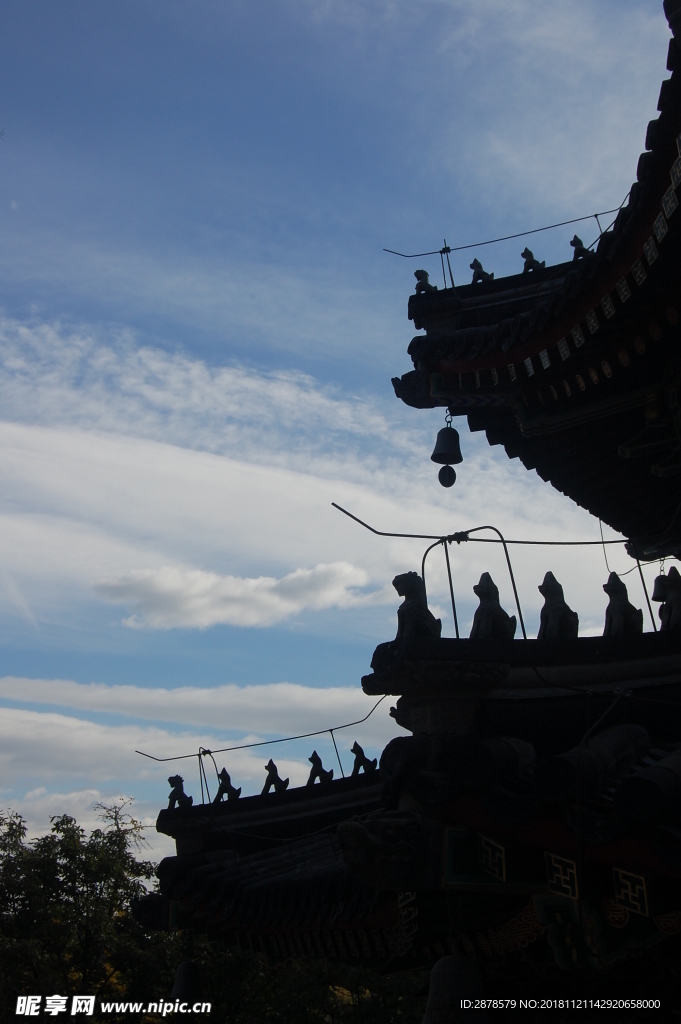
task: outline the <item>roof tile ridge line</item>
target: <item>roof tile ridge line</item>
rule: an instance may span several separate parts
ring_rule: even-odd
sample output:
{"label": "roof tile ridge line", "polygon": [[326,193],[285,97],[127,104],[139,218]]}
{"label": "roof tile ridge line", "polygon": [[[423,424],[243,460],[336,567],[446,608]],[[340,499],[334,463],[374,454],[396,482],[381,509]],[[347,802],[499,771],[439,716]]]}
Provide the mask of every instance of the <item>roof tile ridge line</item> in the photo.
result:
{"label": "roof tile ridge line", "polygon": [[[596,307],[602,304],[606,297],[610,295],[612,291],[623,278],[626,278],[627,274],[631,274],[633,270],[630,269],[620,276],[618,278],[619,270],[619,266],[616,272],[615,270],[605,279],[613,281],[612,285],[604,290],[602,298],[599,300],[592,300],[592,295],[589,296],[588,301],[584,301],[580,308],[584,310],[583,314],[576,318],[575,323],[572,329],[566,330],[566,334],[562,336],[567,338],[567,333],[572,333],[573,330],[579,329],[582,322],[586,322],[588,327],[587,319],[589,312],[595,311]],[[638,256],[631,264],[631,268],[632,268],[638,263],[641,262],[645,254],[645,250],[643,247]],[[540,350],[535,351],[534,345],[529,347],[528,354],[529,356],[538,355]],[[657,259],[657,255],[650,261],[646,255],[646,260],[649,270]],[[549,347],[557,346],[560,342],[550,342],[545,345],[543,350]],[[544,332],[538,330],[536,322],[532,328],[530,334],[537,328],[537,333],[541,335]],[[652,239],[652,236],[655,232],[653,227],[651,227],[651,233],[647,241],[644,245]],[[598,328],[592,331],[588,326],[589,332],[591,335],[595,334]],[[557,318],[561,317],[557,310],[553,315]],[[681,161],[681,153],[675,162],[675,164]],[[522,353],[519,353],[515,358],[519,360],[522,356]],[[659,245],[662,239],[658,238],[657,240]],[[507,354],[512,354],[512,350],[508,350]],[[569,320],[566,316],[564,321],[569,322]],[[669,215],[675,211],[676,205]],[[591,302],[592,302],[591,308],[587,309]],[[666,230],[662,237],[666,237]],[[664,215],[664,209],[660,212]],[[525,346],[522,351],[526,351]],[[593,291],[595,291],[595,287],[594,285]],[[520,339],[524,341],[528,339]],[[615,311],[617,313],[617,307]],[[669,190],[667,190],[666,195]]]}
{"label": "roof tile ridge line", "polygon": [[[600,328],[600,322],[593,330],[589,321],[590,313],[596,318],[596,310],[599,306],[603,309],[606,299],[610,298],[613,289],[612,285],[604,291],[601,299],[594,302],[590,310],[587,310],[585,314],[577,319],[574,326],[569,333],[572,334],[576,330],[580,330],[582,322],[586,323],[588,329],[591,336],[595,335]],[[645,254],[649,272],[653,263],[657,261],[658,255],[656,255],[650,260],[643,249],[637,259],[631,264],[631,269],[618,278],[614,285],[614,290],[618,291],[617,285],[629,274],[633,274],[633,269],[637,263],[641,263]],[[609,315],[604,311],[605,318],[609,320],[621,312],[615,305],[613,313]],[[620,295],[620,305],[623,306],[626,299],[622,300]],[[637,283],[640,288],[645,280]],[[586,302],[582,307],[583,309],[590,303]],[[611,279],[613,280],[617,276],[613,274]],[[648,240],[652,241],[652,233]],[[552,348],[555,345],[550,343]],[[658,239],[659,244],[662,239]],[[667,231],[662,237],[665,237]],[[555,343],[556,347],[559,343]],[[530,354],[535,354],[534,351]],[[544,347],[548,348],[548,345]]]}

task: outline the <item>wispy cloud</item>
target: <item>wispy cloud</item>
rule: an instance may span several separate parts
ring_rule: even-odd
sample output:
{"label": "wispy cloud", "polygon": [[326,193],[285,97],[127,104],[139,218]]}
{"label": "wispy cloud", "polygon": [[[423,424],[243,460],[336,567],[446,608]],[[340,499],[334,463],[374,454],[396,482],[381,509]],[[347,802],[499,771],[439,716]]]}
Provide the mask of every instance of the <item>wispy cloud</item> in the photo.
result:
{"label": "wispy cloud", "polygon": [[[7,676],[0,679],[0,698],[5,700],[137,719],[222,730],[227,734],[290,735],[338,726],[363,718],[371,708],[373,702],[365,696],[358,685],[343,687],[315,687],[283,682],[264,685],[244,686],[231,685],[210,687],[186,686],[171,688],[127,685],[84,684],[64,679],[40,679]],[[387,712],[385,708],[374,715],[365,729],[382,729]]]}
{"label": "wispy cloud", "polygon": [[337,387],[322,385],[309,375],[292,371],[263,372],[237,365],[209,366],[201,358],[142,345],[131,332],[97,329],[84,325],[75,329],[39,320],[28,322],[0,316],[0,405],[4,418],[26,423],[105,431],[146,438],[261,463],[309,468],[310,459],[314,459],[316,471],[336,471],[345,462],[355,463],[358,446],[371,437],[375,449],[364,453],[370,470],[390,446],[394,459],[417,449],[412,432],[399,423],[400,409],[393,399],[352,398]]}
{"label": "wispy cloud", "polygon": [[[217,731],[173,733],[155,726],[125,725],[108,725],[54,712],[11,708],[4,708],[0,719],[1,763],[6,777],[20,775],[44,783],[44,766],[49,764],[49,780],[51,784],[77,779],[87,779],[98,788],[115,780],[126,779],[129,786],[135,779],[139,784],[151,779],[164,792],[166,776],[171,772],[167,764],[159,764],[135,754],[137,748],[163,756],[192,753],[202,745],[214,749],[228,745]],[[264,776],[262,755],[257,749],[231,752],[230,762],[236,778],[247,780],[261,780]],[[305,782],[309,769],[302,761],[294,760],[285,754],[278,760],[296,785]],[[172,762],[175,771],[182,770],[182,762]],[[185,768],[193,771],[196,765],[186,761]]]}

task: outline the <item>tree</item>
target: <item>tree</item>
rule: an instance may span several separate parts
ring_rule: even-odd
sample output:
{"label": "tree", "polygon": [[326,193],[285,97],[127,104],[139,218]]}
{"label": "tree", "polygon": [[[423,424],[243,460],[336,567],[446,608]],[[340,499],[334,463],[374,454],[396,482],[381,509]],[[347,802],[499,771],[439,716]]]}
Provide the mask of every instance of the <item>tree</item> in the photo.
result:
{"label": "tree", "polygon": [[0,1005],[7,1015],[14,1013],[17,994],[94,994],[100,997],[135,998],[134,992],[145,989],[144,998],[153,997],[152,987],[166,997],[172,985],[172,966],[168,965],[172,936],[161,934],[146,935],[130,912],[132,901],[148,891],[143,882],[154,877],[154,865],[135,856],[142,844],[142,825],[125,810],[131,801],[121,800],[115,805],[98,807],[103,825],[89,835],[68,814],[53,818],[50,834],[27,842],[25,820],[17,813],[0,814]]}

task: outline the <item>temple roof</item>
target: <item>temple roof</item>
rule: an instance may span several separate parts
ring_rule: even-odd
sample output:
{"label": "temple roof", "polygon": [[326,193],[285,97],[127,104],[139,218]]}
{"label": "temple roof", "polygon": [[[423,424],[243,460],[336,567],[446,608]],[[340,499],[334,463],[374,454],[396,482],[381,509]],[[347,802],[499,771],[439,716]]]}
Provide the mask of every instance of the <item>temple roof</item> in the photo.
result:
{"label": "temple roof", "polygon": [[681,308],[681,216],[676,191],[681,184],[681,48],[674,38],[670,43],[667,67],[672,73],[662,84],[658,106],[661,115],[649,124],[635,182],[611,229],[602,234],[595,251],[573,261],[494,280],[411,295],[407,315],[426,334],[414,337],[407,349],[416,369],[392,380],[396,393],[406,404],[419,408],[448,407],[453,415],[467,415],[471,430],[485,430],[490,444],[503,444],[506,452],[632,541],[641,557],[681,553],[681,426],[678,392],[681,375],[679,312]]}

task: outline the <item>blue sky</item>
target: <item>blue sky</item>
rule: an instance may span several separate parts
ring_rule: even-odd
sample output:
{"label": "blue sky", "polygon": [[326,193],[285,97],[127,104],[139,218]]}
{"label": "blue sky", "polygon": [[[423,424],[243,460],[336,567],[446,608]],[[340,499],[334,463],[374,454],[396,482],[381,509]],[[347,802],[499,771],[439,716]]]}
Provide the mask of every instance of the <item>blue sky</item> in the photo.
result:
{"label": "blue sky", "polygon": [[[438,276],[438,257],[416,263],[382,253],[382,246],[410,252],[463,244],[617,206],[630,186],[665,70],[668,29],[658,2],[449,0],[324,0],[108,3],[6,2],[0,14],[0,233],[0,686],[4,804],[22,810],[38,830],[52,813],[69,810],[88,822],[96,800],[131,794],[150,823],[166,798],[165,771],[135,757],[135,747],[171,753],[324,727],[364,715],[371,705],[358,688],[375,646],[395,631],[394,573],[419,567],[420,543],[374,539],[330,507],[335,500],[382,529],[440,533],[491,520],[509,535],[597,539],[598,523],[461,425],[464,457],[456,488],[443,492],[428,458],[442,413],[410,411],[393,397],[390,378],[409,369],[406,303],[418,265]],[[526,620],[535,630],[540,600],[536,587],[548,567],[560,578],[586,632],[600,630],[605,604],[603,559],[593,552],[571,557],[534,552],[517,565]],[[497,551],[479,546],[453,554],[464,624],[472,618],[471,586],[484,569],[493,572],[508,607],[511,595]],[[397,729],[382,708],[340,744],[342,754],[357,736],[374,755]],[[519,271],[522,240],[475,251],[496,276]],[[261,787],[264,757],[232,754],[227,767],[246,793]],[[530,239],[537,257],[554,263],[570,257],[571,227]],[[274,751],[294,781],[303,781],[309,743]],[[428,590],[450,636],[443,567],[434,562]],[[453,257],[455,281],[468,281],[471,252]],[[597,234],[593,221],[577,229],[587,243]]]}

